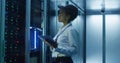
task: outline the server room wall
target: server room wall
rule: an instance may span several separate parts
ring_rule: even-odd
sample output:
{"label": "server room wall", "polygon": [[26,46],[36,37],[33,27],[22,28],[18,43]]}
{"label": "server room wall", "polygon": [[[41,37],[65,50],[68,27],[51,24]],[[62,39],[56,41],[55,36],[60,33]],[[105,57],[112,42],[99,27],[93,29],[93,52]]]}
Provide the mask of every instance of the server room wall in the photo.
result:
{"label": "server room wall", "polygon": [[[119,63],[120,61],[118,58],[120,58],[120,54],[118,53],[120,53],[119,48],[120,48],[119,43],[120,45],[120,38],[119,40],[120,34],[120,27],[119,29],[120,25],[120,11],[119,13],[120,7],[120,0],[110,0],[112,1],[106,0],[87,0],[86,3],[87,14],[86,15],[86,25],[87,27],[86,32],[87,30],[86,35],[86,43],[87,41],[86,48],[87,46],[86,50],[87,54],[86,52],[86,63]],[[105,9],[105,13],[104,11]],[[104,25],[103,23],[104,21]],[[104,39],[106,40],[103,40]]]}
{"label": "server room wall", "polygon": [[120,62],[119,57],[120,59],[120,53],[119,55],[120,51],[119,49],[120,47],[120,41],[119,36],[120,38],[120,32],[119,34],[120,30],[120,27],[119,29],[120,25],[120,14],[114,14],[110,15],[106,15],[106,63],[119,63]]}

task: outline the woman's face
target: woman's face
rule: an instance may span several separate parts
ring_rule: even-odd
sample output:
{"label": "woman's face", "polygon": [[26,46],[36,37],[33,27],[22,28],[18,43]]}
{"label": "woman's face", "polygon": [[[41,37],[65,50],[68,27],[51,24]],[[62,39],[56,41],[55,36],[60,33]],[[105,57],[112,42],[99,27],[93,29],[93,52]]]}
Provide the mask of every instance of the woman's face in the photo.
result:
{"label": "woman's face", "polygon": [[67,17],[66,13],[62,10],[59,10],[58,13],[58,18],[59,22],[65,22]]}

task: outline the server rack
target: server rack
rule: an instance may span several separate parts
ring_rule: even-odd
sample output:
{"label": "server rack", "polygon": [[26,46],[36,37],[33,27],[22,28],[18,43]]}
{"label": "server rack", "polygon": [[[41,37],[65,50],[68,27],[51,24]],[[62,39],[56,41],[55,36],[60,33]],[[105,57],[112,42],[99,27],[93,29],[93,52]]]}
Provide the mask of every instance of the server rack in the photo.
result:
{"label": "server rack", "polygon": [[7,63],[25,63],[25,42],[26,44],[25,40],[26,22],[25,18],[26,14],[25,16],[26,12],[26,0],[11,0],[13,1],[9,0],[5,0],[5,26],[4,30],[5,30],[4,34],[5,44],[5,50],[4,54],[5,52],[4,62]]}

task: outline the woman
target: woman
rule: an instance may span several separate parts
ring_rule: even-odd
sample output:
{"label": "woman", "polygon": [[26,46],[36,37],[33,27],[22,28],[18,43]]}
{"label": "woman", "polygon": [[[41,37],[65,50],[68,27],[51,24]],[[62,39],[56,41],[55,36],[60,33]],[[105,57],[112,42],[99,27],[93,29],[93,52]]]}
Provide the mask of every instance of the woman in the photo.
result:
{"label": "woman", "polygon": [[52,56],[53,60],[52,63],[73,63],[72,56],[76,54],[78,50],[78,41],[79,41],[78,37],[78,33],[74,27],[73,27],[71,22],[76,18],[78,14],[78,10],[75,6],[71,5],[66,5],[68,6],[58,6],[59,8],[58,14],[58,18],[59,22],[62,22],[63,23],[63,27],[59,30],[57,34],[55,35],[54,40],[51,40],[50,38],[46,38],[44,39],[48,42],[46,42],[51,48],[52,46]]}

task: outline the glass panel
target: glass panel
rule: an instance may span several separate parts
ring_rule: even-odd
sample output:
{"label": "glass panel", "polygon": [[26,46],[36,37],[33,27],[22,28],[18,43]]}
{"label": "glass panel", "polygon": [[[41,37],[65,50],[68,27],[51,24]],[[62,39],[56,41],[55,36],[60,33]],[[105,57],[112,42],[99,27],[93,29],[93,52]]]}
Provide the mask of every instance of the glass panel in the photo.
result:
{"label": "glass panel", "polygon": [[105,0],[105,8],[108,10],[116,10],[120,9],[120,0]]}
{"label": "glass panel", "polygon": [[119,51],[120,45],[120,15],[106,15],[106,63],[119,63],[120,62],[119,57],[120,59],[120,49]]}
{"label": "glass panel", "polygon": [[87,41],[86,45],[87,49],[86,47],[86,63],[102,63],[102,15],[89,15],[85,18],[87,18],[86,21],[87,28],[86,31],[86,43]]}
{"label": "glass panel", "polygon": [[83,9],[84,9],[84,0],[71,0],[74,2],[80,7]]}
{"label": "glass panel", "polygon": [[102,0],[87,0],[86,3],[86,8],[92,10],[100,10],[102,6]]}

